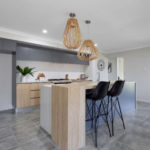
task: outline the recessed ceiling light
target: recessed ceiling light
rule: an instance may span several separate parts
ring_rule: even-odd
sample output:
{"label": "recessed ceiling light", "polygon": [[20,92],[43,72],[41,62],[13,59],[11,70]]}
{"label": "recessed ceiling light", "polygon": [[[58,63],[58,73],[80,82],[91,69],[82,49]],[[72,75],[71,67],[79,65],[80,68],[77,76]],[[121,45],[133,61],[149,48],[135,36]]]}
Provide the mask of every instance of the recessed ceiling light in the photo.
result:
{"label": "recessed ceiling light", "polygon": [[44,29],[41,31],[45,34],[47,34],[49,32],[45,29]]}
{"label": "recessed ceiling light", "polygon": [[96,47],[99,45],[96,43],[93,45]]}

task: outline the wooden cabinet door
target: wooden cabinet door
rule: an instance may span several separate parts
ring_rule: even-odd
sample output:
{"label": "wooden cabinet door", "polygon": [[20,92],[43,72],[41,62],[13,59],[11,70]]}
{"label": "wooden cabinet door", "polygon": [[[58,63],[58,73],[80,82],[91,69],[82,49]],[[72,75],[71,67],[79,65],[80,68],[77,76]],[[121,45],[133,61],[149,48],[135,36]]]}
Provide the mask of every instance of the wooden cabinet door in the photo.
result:
{"label": "wooden cabinet door", "polygon": [[30,93],[29,95],[30,91],[31,84],[17,84],[17,108],[21,108],[30,106]]}
{"label": "wooden cabinet door", "polygon": [[30,101],[30,105],[33,106],[40,105],[40,98],[31,98]]}
{"label": "wooden cabinet door", "polygon": [[39,83],[31,83],[31,87],[30,90],[33,91],[39,91],[40,90],[39,85]]}
{"label": "wooden cabinet door", "polygon": [[33,83],[31,84],[30,97],[30,105],[33,106],[40,105],[40,83]]}
{"label": "wooden cabinet door", "polygon": [[30,91],[30,98],[40,98],[40,90],[36,91]]}
{"label": "wooden cabinet door", "polygon": [[51,83],[31,83],[27,84],[26,83],[22,84],[17,84],[17,108],[20,108],[32,106],[40,105],[40,86],[42,85],[49,84]]}

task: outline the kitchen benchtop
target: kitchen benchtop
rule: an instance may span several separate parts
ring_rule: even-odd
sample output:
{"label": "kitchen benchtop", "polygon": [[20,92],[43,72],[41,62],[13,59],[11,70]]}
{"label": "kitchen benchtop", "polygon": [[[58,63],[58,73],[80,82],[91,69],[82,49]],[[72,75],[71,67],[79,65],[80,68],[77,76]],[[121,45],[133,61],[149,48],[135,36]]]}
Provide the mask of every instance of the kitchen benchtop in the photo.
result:
{"label": "kitchen benchtop", "polygon": [[49,81],[32,81],[30,82],[18,82],[15,84],[28,84],[41,83],[50,83],[51,85],[51,82]]}
{"label": "kitchen benchtop", "polygon": [[[92,86],[92,88],[95,84],[95,87],[98,83],[99,82],[94,82],[90,80],[72,80],[72,83],[66,84],[55,84],[50,81],[39,81],[25,82],[18,82],[15,84],[29,84],[44,83],[53,84],[53,86],[67,87],[78,86]],[[129,82],[125,82],[128,83],[136,83],[133,81]],[[111,85],[115,82],[113,81],[109,83],[111,84]]]}
{"label": "kitchen benchtop", "polygon": [[[69,84],[56,84],[52,86],[61,87],[69,88],[78,86],[83,87],[87,89],[90,88],[88,89],[96,87],[98,83],[99,82],[87,81],[84,81],[80,82],[73,82]],[[110,82],[110,85],[113,85],[114,83],[115,82]],[[136,83],[134,82],[125,82],[128,83]]]}
{"label": "kitchen benchtop", "polygon": [[[49,84],[53,84],[53,82],[52,81],[31,81],[31,82],[17,82],[16,84],[34,84],[34,83],[49,83]],[[82,83],[82,82],[88,82],[92,80],[75,80],[75,79],[67,80],[73,82],[71,83],[72,84],[72,83]],[[65,84],[61,84],[61,85],[65,85]],[[64,81],[62,80],[62,82]],[[64,80],[65,83],[65,80]],[[58,84],[57,85],[58,85]],[[60,84],[59,84],[60,85]]]}

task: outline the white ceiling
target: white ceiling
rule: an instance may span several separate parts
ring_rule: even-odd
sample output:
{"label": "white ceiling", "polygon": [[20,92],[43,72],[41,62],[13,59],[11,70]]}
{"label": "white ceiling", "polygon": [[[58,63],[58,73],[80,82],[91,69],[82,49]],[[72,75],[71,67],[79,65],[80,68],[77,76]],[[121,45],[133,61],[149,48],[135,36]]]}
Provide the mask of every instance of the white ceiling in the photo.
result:
{"label": "white ceiling", "polygon": [[[77,16],[81,30],[82,34],[83,40],[87,37],[87,28],[84,22],[86,19],[90,19],[93,22],[90,26],[90,36],[92,40],[98,44],[98,48],[101,52],[107,53],[132,49],[150,46],[150,0],[0,0],[0,27],[4,27],[9,29],[18,31],[38,36],[42,38],[51,39],[58,41],[62,41],[63,34],[67,19],[70,12],[75,12]],[[42,29],[48,29],[48,35],[42,35]]]}

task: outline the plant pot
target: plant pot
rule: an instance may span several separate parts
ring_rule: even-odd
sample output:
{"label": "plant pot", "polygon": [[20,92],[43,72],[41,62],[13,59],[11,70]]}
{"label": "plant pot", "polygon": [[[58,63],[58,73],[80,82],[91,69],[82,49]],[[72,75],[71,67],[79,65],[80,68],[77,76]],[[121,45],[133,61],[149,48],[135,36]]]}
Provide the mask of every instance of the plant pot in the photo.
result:
{"label": "plant pot", "polygon": [[26,76],[21,76],[21,82],[27,82],[27,80]]}

